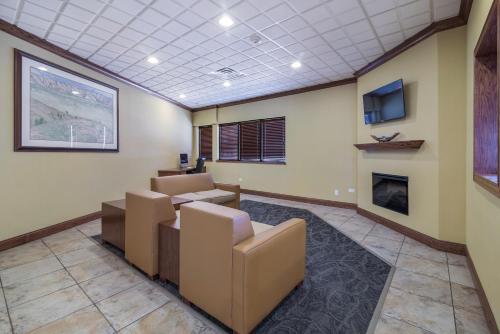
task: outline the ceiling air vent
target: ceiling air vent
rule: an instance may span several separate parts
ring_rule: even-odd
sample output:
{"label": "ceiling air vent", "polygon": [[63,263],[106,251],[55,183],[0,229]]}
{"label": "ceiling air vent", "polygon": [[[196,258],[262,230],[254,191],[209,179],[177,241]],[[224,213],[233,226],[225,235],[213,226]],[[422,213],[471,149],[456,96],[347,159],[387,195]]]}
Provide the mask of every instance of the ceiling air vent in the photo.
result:
{"label": "ceiling air vent", "polygon": [[228,67],[224,67],[216,71],[210,72],[211,75],[221,79],[224,80],[234,80],[239,78],[245,76],[245,74],[241,72],[236,71]]}

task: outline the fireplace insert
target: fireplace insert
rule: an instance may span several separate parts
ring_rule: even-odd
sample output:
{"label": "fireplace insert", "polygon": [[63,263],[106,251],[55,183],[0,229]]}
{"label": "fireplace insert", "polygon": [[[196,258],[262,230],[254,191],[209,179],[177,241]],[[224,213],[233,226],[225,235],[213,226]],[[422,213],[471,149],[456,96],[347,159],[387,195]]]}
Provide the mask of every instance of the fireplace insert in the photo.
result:
{"label": "fireplace insert", "polygon": [[402,176],[372,173],[372,188],[373,204],[383,207],[387,209],[407,215],[409,214],[408,203],[408,177]]}

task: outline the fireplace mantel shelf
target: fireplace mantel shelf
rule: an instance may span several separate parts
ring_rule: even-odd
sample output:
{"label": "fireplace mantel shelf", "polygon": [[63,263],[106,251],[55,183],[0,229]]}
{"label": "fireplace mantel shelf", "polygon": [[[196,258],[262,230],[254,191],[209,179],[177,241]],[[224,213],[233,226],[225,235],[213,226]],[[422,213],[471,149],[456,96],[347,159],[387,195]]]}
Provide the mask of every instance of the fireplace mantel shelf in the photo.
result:
{"label": "fireplace mantel shelf", "polygon": [[395,141],[379,143],[372,143],[354,144],[354,146],[360,150],[371,151],[381,151],[398,150],[419,149],[425,141],[423,140],[408,140],[406,141]]}

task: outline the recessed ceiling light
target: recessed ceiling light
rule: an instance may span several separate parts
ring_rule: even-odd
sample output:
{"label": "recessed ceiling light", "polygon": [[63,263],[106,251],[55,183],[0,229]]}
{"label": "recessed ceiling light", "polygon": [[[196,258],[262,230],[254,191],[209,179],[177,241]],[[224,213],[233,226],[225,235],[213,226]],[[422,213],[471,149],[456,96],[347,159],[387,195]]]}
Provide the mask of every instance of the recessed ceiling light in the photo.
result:
{"label": "recessed ceiling light", "polygon": [[180,93],[179,98],[183,99],[187,97],[186,96],[185,94],[181,94]]}
{"label": "recessed ceiling light", "polygon": [[40,70],[43,71],[47,71],[49,70],[45,67],[41,66],[37,68]]}
{"label": "recessed ceiling light", "polygon": [[296,61],[292,63],[291,66],[292,68],[297,69],[301,67],[302,65],[300,61]]}
{"label": "recessed ceiling light", "polygon": [[224,80],[223,86],[226,87],[230,87],[231,86],[231,82],[226,80],[225,82]]}
{"label": "recessed ceiling light", "polygon": [[233,19],[229,16],[227,15],[223,15],[218,21],[221,26],[225,27],[229,27],[233,25],[234,23]]}
{"label": "recessed ceiling light", "polygon": [[154,56],[150,56],[147,60],[149,63],[154,64],[158,64],[159,60],[155,57]]}
{"label": "recessed ceiling light", "polygon": [[78,95],[81,93],[75,90],[73,90],[72,93],[74,95]]}

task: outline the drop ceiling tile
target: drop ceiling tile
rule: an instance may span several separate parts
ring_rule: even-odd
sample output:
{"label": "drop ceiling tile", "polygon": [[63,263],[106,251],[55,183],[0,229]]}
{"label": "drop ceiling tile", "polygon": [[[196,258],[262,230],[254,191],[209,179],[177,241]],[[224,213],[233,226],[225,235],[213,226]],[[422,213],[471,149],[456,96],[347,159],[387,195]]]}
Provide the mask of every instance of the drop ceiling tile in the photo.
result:
{"label": "drop ceiling tile", "polygon": [[96,0],[71,0],[70,3],[75,5],[81,8],[83,8],[94,13],[99,13],[104,6],[104,4],[102,1]]}
{"label": "drop ceiling tile", "polygon": [[92,36],[102,39],[107,40],[111,39],[114,35],[114,34],[105,30],[97,28],[98,27],[92,26],[86,30],[86,33]]}
{"label": "drop ceiling tile", "polygon": [[[62,3],[62,0],[29,0],[29,2],[33,3],[39,6],[49,9],[53,11],[57,11]],[[1,2],[10,3],[14,3],[17,1],[3,1]],[[12,7],[15,8],[17,7]]]}
{"label": "drop ceiling tile", "polygon": [[158,27],[158,26],[162,26],[164,25],[170,20],[169,17],[161,13],[160,13],[156,10],[148,8],[139,16],[141,19],[149,23]]}
{"label": "drop ceiling tile", "polygon": [[16,10],[9,7],[4,6],[0,5],[0,18],[10,23],[13,23],[15,18],[16,12]]}
{"label": "drop ceiling tile", "polygon": [[259,10],[256,9],[251,3],[247,2],[242,2],[240,3],[229,10],[229,13],[243,21],[246,21],[254,17],[259,14]]}
{"label": "drop ceiling tile", "polygon": [[57,21],[57,24],[61,25],[74,30],[81,31],[85,28],[87,24],[83,22],[77,20],[66,16],[64,15],[60,15]]}
{"label": "drop ceiling tile", "polygon": [[327,1],[319,0],[306,0],[308,1],[300,0],[289,0],[290,4],[299,12],[303,12],[323,3]]}
{"label": "drop ceiling tile", "polygon": [[257,16],[252,19],[248,20],[248,24],[256,30],[262,30],[269,26],[273,25],[274,22],[264,14],[260,14],[262,15]]}
{"label": "drop ceiling tile", "polygon": [[47,40],[65,49],[68,49],[71,44],[73,43],[74,39],[67,37],[66,36],[51,32],[48,37]]}
{"label": "drop ceiling tile", "polygon": [[24,13],[37,17],[45,19],[43,20],[52,21],[56,16],[56,11],[45,8],[31,3],[25,2],[23,8],[23,13]]}
{"label": "drop ceiling tile", "polygon": [[140,32],[145,34],[148,35],[157,30],[157,26],[150,24],[147,22],[140,19],[134,19],[128,26],[133,29]]}
{"label": "drop ceiling tile", "polygon": [[339,28],[340,26],[335,18],[329,17],[327,19],[317,23],[314,26],[315,29],[321,34],[331,30]]}
{"label": "drop ceiling tile", "polygon": [[235,27],[231,29],[228,33],[239,38],[240,39],[244,39],[248,37],[253,34],[254,34],[254,30],[253,30],[246,25],[242,24],[240,24]]}
{"label": "drop ceiling tile", "polygon": [[84,34],[80,37],[79,41],[93,45],[98,47],[105,43],[105,41],[94,36],[92,36],[88,34]]}
{"label": "drop ceiling tile", "polygon": [[167,15],[171,17],[175,17],[181,13],[184,9],[184,8],[177,3],[173,1],[169,0],[160,0],[162,1],[157,1],[153,3],[152,7],[159,11],[161,13],[165,15]]}
{"label": "drop ceiling tile", "polygon": [[368,15],[371,16],[390,10],[395,8],[396,6],[394,0],[363,0],[363,5]]}
{"label": "drop ceiling tile", "polygon": [[434,18],[438,20],[440,20],[456,16],[458,15],[460,9],[460,5],[458,5],[458,7],[456,3],[452,3],[450,4],[438,7],[437,6],[434,10]]}
{"label": "drop ceiling tile", "polygon": [[422,14],[411,17],[403,21],[402,26],[403,24],[403,28],[407,30],[411,28],[418,27],[416,26],[429,25],[431,22],[431,12],[427,12]]}
{"label": "drop ceiling tile", "polygon": [[338,16],[338,15],[354,9],[359,8],[359,4],[358,1],[333,0],[333,1],[328,2],[327,6],[329,7],[331,11],[334,16]]}
{"label": "drop ceiling tile", "polygon": [[375,29],[378,35],[379,36],[383,36],[394,33],[401,32],[401,26],[399,22],[395,22],[383,26],[377,27]]}
{"label": "drop ceiling tile", "polygon": [[127,13],[117,9],[113,7],[107,7],[104,11],[102,15],[103,16],[118,23],[122,24],[126,24],[132,20],[133,16]]}
{"label": "drop ceiling tile", "polygon": [[49,28],[50,24],[51,23],[47,21],[31,15],[24,13],[23,12],[20,16],[19,21],[20,23],[33,27],[38,28],[37,31],[45,30]]}
{"label": "drop ceiling tile", "polygon": [[111,5],[122,11],[132,15],[134,16],[136,15],[143,10],[145,6],[141,3],[135,0],[121,0],[117,1],[114,1]]}
{"label": "drop ceiling tile", "polygon": [[386,25],[391,23],[398,22],[397,10],[389,10],[387,12],[370,17],[370,21],[371,21],[374,27],[378,27]]}
{"label": "drop ceiling tile", "polygon": [[312,37],[316,35],[316,33],[312,28],[308,27],[304,28],[294,32],[294,37],[298,40],[304,40],[308,38]]}
{"label": "drop ceiling tile", "polygon": [[191,11],[185,11],[177,17],[177,20],[192,29],[204,23],[206,21],[202,17],[198,15]]}
{"label": "drop ceiling tile", "polygon": [[288,19],[296,14],[294,10],[287,4],[286,3],[282,3],[277,6],[273,8],[266,10],[266,15],[274,21],[276,22],[280,22],[285,20]]}
{"label": "drop ceiling tile", "polygon": [[161,29],[150,35],[153,37],[165,43],[168,43],[176,39],[178,37],[163,29]]}
{"label": "drop ceiling tile", "polygon": [[71,4],[68,4],[63,11],[64,15],[72,19],[86,23],[89,23],[95,16],[95,14],[89,11]]}
{"label": "drop ceiling tile", "polygon": [[425,12],[430,12],[431,9],[430,4],[430,0],[418,0],[416,1],[411,3],[407,5],[403,6],[398,9],[399,13],[401,19],[406,19],[411,17],[417,15],[421,14]]}
{"label": "drop ceiling tile", "polygon": [[287,32],[282,28],[278,25],[274,25],[262,30],[262,34],[266,37],[270,39],[275,39],[283,36],[287,34]]}
{"label": "drop ceiling tile", "polygon": [[337,16],[337,20],[343,25],[347,25],[351,23],[365,19],[366,17],[362,9],[358,7],[347,11]]}
{"label": "drop ceiling tile", "polygon": [[98,17],[100,18],[96,19],[93,25],[100,29],[103,29],[109,32],[114,33],[118,32],[123,26],[124,25],[119,24],[104,17]]}
{"label": "drop ceiling tile", "polygon": [[215,17],[222,13],[222,9],[219,7],[213,4],[211,1],[207,0],[201,0],[196,4],[192,6],[191,5],[191,10],[198,14],[206,19],[210,19]]}
{"label": "drop ceiling tile", "polygon": [[15,9],[17,8],[20,1],[21,0],[3,0],[2,2],[2,6],[9,7],[7,8]]}
{"label": "drop ceiling tile", "polygon": [[190,30],[187,26],[176,21],[172,21],[167,24],[167,25],[163,27],[163,31],[164,30],[171,34],[175,36],[180,36],[186,33]]}

